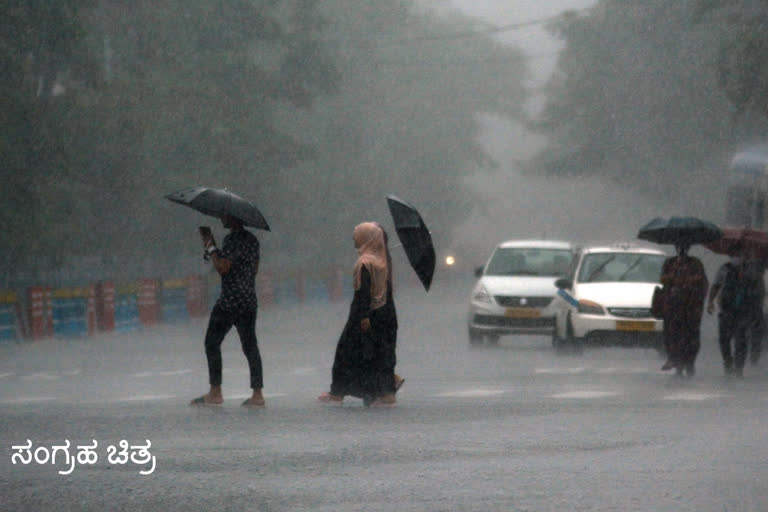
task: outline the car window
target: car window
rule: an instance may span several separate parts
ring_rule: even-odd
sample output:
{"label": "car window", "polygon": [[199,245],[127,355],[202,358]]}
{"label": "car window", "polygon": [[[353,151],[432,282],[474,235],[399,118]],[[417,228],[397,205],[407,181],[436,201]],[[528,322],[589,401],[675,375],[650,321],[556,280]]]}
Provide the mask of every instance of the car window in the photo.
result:
{"label": "car window", "polygon": [[521,248],[498,248],[492,256],[488,264],[485,274],[493,276],[520,276],[524,275],[535,276],[561,276],[567,274],[572,254],[570,250],[556,249]]}
{"label": "car window", "polygon": [[634,253],[594,253],[585,255],[579,271],[578,282],[659,282],[661,270],[665,257],[662,255]]}

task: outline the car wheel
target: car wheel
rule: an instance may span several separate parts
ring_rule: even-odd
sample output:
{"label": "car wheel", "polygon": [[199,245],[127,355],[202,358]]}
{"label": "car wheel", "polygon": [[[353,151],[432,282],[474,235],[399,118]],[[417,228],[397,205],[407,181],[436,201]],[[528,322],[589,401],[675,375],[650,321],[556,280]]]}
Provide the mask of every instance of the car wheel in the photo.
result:
{"label": "car wheel", "polygon": [[487,335],[486,337],[486,341],[488,345],[494,346],[498,346],[500,337],[499,335]]}
{"label": "car wheel", "polygon": [[475,330],[469,327],[468,334],[470,346],[478,346],[483,344],[484,339],[483,335],[479,333]]}

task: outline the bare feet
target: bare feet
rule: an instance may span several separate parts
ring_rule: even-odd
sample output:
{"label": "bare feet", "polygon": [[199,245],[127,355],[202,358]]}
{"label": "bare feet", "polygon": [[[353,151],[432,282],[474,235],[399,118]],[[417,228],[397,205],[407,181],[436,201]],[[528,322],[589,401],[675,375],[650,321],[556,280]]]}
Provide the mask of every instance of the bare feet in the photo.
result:
{"label": "bare feet", "polygon": [[331,394],[332,393],[325,392],[318,396],[318,400],[321,402],[331,404],[342,404],[344,397]]}
{"label": "bare feet", "polygon": [[397,374],[394,374],[394,379],[395,383],[394,384],[394,388],[395,392],[397,392],[403,384],[405,380],[406,379],[402,377]]}
{"label": "bare feet", "polygon": [[241,405],[244,407],[254,407],[258,408],[265,407],[265,401],[261,390],[254,390],[252,396],[244,401]]}
{"label": "bare feet", "polygon": [[385,394],[373,401],[370,405],[370,407],[394,407],[396,404],[396,399],[394,394]]}
{"label": "bare feet", "polygon": [[221,394],[218,394],[210,392],[202,396],[194,399],[190,403],[190,405],[198,406],[199,405],[221,405],[223,402],[223,398]]}

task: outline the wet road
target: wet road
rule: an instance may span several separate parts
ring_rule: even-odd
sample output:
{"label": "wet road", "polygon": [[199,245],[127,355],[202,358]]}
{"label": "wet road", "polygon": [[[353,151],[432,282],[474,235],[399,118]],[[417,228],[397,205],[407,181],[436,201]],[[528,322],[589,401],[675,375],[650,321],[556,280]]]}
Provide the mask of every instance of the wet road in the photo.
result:
{"label": "wet road", "polygon": [[[470,349],[465,336],[466,289],[444,286],[427,295],[414,290],[401,291],[398,300],[401,326],[398,371],[407,378],[395,409],[364,409],[357,399],[337,408],[317,404],[315,396],[328,388],[335,341],[346,317],[347,304],[298,306],[261,312],[257,331],[265,369],[267,409],[249,411],[238,406],[247,395],[248,372],[235,334],[224,342],[224,407],[191,409],[186,402],[205,391],[207,378],[202,343],[204,321],[159,327],[140,333],[0,347],[0,437],[3,447],[0,462],[0,492],[3,510],[357,510],[436,511],[441,510],[768,511],[768,370],[748,367],[744,380],[725,380],[720,369],[712,318],[705,319],[703,347],[695,379],[681,381],[657,370],[662,362],[653,351],[636,349],[589,349],[581,356],[555,357],[545,336],[502,340],[502,347]],[[95,464],[65,464],[62,450],[56,463],[12,464],[13,445],[26,445],[28,438],[41,461],[52,446],[71,442],[70,454],[78,454],[76,446],[97,444]],[[123,440],[136,447],[150,443],[155,465],[143,464],[139,450],[131,450],[137,462],[109,461],[109,447]]]}

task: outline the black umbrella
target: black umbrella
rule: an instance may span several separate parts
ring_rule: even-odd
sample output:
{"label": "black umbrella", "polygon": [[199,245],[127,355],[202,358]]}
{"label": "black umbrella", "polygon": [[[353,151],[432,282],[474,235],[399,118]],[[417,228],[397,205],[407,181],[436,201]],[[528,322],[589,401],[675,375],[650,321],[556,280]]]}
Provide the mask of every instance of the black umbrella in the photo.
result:
{"label": "black umbrella", "polygon": [[388,194],[387,201],[394,223],[396,232],[411,265],[427,291],[429,290],[434,272],[436,257],[430,233],[417,210],[412,206],[393,196]]}
{"label": "black umbrella", "polygon": [[712,242],[722,237],[723,233],[719,227],[710,222],[693,217],[670,217],[669,219],[655,218],[640,229],[637,236],[641,239],[660,244],[676,244],[680,243],[688,245],[701,244]]}
{"label": "black umbrella", "polygon": [[263,230],[270,231],[268,224],[259,210],[252,204],[243,198],[225,189],[217,189],[202,187],[195,187],[181,190],[165,196],[169,200],[192,208],[204,214],[220,218],[230,215],[243,221],[244,225]]}

